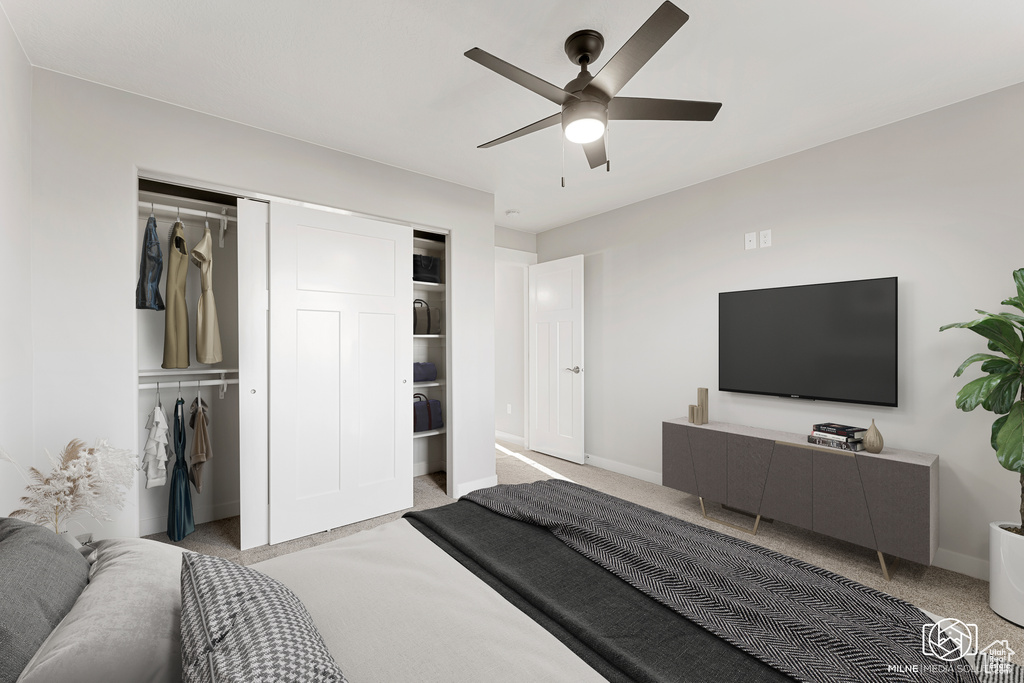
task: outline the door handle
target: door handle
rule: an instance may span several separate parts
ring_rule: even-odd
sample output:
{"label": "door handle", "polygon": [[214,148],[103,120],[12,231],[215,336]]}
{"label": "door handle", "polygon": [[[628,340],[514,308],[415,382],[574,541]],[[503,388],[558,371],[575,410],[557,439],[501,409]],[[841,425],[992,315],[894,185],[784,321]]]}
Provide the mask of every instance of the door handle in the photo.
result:
{"label": "door handle", "polygon": [[566,371],[569,371],[575,373],[573,374],[578,374],[582,371],[581,370],[579,366],[575,366],[571,368],[565,368]]}

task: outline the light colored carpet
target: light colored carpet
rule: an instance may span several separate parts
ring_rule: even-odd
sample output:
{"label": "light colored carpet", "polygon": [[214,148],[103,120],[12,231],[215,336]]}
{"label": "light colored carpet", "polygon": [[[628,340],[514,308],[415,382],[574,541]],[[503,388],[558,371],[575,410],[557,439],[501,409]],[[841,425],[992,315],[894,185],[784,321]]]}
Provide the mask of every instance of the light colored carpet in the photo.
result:
{"label": "light colored carpet", "polygon": [[[762,523],[755,537],[702,518],[698,498],[678,491],[594,467],[574,464],[501,442],[504,448],[520,454],[576,482],[685,520],[746,540],[824,568],[905,600],[927,611],[977,625],[981,648],[995,640],[1007,640],[1014,651],[1024,654],[1024,630],[1002,619],[988,608],[988,583],[946,570],[901,560],[890,566],[891,581],[886,581],[881,573],[875,552],[855,545],[833,539],[780,522]],[[175,545],[199,552],[228,558],[243,564],[249,564],[331,541],[400,518],[405,511],[395,513],[272,546],[264,546],[244,551],[239,550],[239,521],[237,517],[198,525],[195,533]],[[444,494],[445,478],[444,472],[414,478],[414,509],[428,509],[453,502]],[[496,451],[496,468],[499,484],[523,483],[548,478],[543,472],[513,456]],[[708,513],[748,528],[753,523],[750,518],[711,504]],[[148,538],[169,543],[165,534],[156,534]]]}

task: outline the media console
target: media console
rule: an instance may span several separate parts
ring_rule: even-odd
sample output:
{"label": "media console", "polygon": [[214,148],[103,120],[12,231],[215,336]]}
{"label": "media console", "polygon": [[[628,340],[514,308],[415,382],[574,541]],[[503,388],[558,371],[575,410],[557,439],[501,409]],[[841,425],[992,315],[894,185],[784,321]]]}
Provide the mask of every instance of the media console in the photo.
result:
{"label": "media console", "polygon": [[685,417],[663,422],[663,485],[700,497],[702,508],[706,499],[761,517],[774,519],[876,550],[885,578],[889,579],[884,554],[930,565],[937,547],[938,511],[938,455],[886,448],[881,454],[855,453],[807,444],[805,435],[713,422],[702,425],[690,424]]}

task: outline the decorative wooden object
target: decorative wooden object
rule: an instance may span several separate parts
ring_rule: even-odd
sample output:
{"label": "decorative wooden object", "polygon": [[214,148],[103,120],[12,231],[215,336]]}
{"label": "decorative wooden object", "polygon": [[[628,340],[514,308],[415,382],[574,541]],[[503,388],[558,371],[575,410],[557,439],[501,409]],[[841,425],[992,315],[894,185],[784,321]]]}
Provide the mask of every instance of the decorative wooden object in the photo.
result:
{"label": "decorative wooden object", "polygon": [[872,422],[863,439],[864,450],[875,455],[882,452],[884,445],[884,439],[875,425],[873,418]]}
{"label": "decorative wooden object", "polygon": [[689,405],[688,419],[691,424],[702,425],[708,423],[708,388],[698,388],[697,392],[698,400],[696,405]]}

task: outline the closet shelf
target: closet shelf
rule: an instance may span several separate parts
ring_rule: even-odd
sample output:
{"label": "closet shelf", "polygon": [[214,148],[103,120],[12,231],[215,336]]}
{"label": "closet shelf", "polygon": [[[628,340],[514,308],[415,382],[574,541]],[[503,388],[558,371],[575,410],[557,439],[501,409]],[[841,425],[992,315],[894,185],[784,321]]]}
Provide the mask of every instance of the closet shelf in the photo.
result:
{"label": "closet shelf", "polygon": [[[170,391],[179,386],[182,388],[191,387],[204,387],[208,388],[217,387],[225,387],[229,385],[239,385],[239,379],[222,379],[221,378],[208,380],[196,380],[179,382],[165,383],[162,388]],[[161,388],[158,381],[153,383],[143,383],[138,385],[138,390],[151,390]]]}
{"label": "closet shelf", "polygon": [[444,386],[444,379],[440,380],[420,382],[413,382],[413,388],[416,389],[433,387]]}
{"label": "closet shelf", "polygon": [[189,216],[205,218],[211,220],[219,220],[223,219],[230,222],[237,222],[237,217],[216,212],[214,210],[206,211],[185,207],[174,206],[148,202],[140,200],[138,204],[140,215],[159,212],[160,213],[179,215],[183,214]]}
{"label": "closet shelf", "polygon": [[413,246],[415,247],[443,252],[445,249],[445,242],[416,237],[413,237]]}
{"label": "closet shelf", "polygon": [[432,291],[443,292],[445,289],[445,283],[435,283],[413,280],[414,289],[423,289]]}
{"label": "closet shelf", "polygon": [[413,334],[414,338],[421,339],[440,339],[444,338],[444,335],[440,334]]}
{"label": "closet shelf", "polygon": [[208,369],[153,369],[139,370],[138,377],[171,377],[184,376],[207,375],[216,375],[237,373],[240,371],[236,368],[212,368]]}
{"label": "closet shelf", "polygon": [[417,432],[413,433],[413,439],[434,436],[446,433],[446,428],[440,428],[442,429]]}

